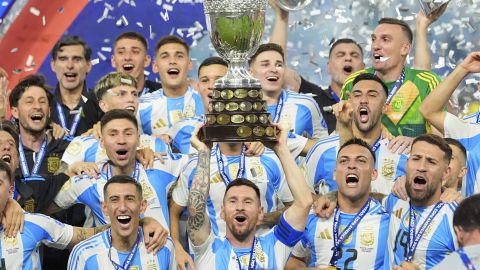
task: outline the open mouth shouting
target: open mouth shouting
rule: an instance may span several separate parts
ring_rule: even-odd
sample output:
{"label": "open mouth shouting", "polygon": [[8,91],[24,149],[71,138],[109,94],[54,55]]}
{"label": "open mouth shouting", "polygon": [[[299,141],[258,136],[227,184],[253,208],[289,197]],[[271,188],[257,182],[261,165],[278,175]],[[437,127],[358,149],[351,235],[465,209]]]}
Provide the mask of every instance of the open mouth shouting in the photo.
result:
{"label": "open mouth shouting", "polygon": [[343,72],[347,75],[351,74],[353,70],[353,67],[350,65],[345,65],[343,68]]}
{"label": "open mouth shouting", "polygon": [[128,150],[124,149],[120,149],[114,152],[116,153],[118,159],[121,160],[127,160],[128,158]]}
{"label": "open mouth shouting", "polygon": [[127,73],[132,71],[135,67],[133,64],[127,63],[129,64],[124,64],[122,67],[125,72],[127,72]]}
{"label": "open mouth shouting", "polygon": [[240,215],[236,215],[234,218],[234,219],[236,222],[237,223],[241,225],[242,225],[246,224],[247,218],[247,217],[241,214]]}
{"label": "open mouth shouting", "polygon": [[357,175],[352,173],[351,173],[346,176],[346,183],[348,187],[353,187],[357,186],[357,185],[359,181],[359,179]]}
{"label": "open mouth shouting", "polygon": [[11,156],[10,154],[4,154],[1,158],[1,160],[7,163],[8,164],[12,163],[11,162],[12,157]]}
{"label": "open mouth shouting", "polygon": [[364,107],[360,107],[358,113],[360,122],[363,123],[364,123],[368,122],[369,118],[369,112],[368,108]]}
{"label": "open mouth shouting", "polygon": [[413,188],[417,190],[421,190],[425,189],[425,187],[427,183],[426,179],[422,176],[416,176],[413,181]]}
{"label": "open mouth shouting", "polygon": [[120,224],[120,227],[126,229],[124,228],[128,228],[132,219],[130,215],[119,215],[117,216],[117,220]]}
{"label": "open mouth shouting", "polygon": [[377,62],[384,62],[390,59],[390,57],[386,57],[379,54],[374,54],[374,61]]}
{"label": "open mouth shouting", "polygon": [[177,77],[180,73],[180,70],[177,68],[171,68],[167,70],[167,74],[173,77]]}
{"label": "open mouth shouting", "polygon": [[42,113],[34,113],[30,115],[30,119],[35,123],[41,123],[44,117],[44,114]]}
{"label": "open mouth shouting", "polygon": [[77,73],[69,72],[68,72],[63,75],[66,77],[67,81],[75,81],[78,75]]}
{"label": "open mouth shouting", "polygon": [[270,82],[277,82],[279,79],[279,77],[277,76],[267,76],[266,79]]}

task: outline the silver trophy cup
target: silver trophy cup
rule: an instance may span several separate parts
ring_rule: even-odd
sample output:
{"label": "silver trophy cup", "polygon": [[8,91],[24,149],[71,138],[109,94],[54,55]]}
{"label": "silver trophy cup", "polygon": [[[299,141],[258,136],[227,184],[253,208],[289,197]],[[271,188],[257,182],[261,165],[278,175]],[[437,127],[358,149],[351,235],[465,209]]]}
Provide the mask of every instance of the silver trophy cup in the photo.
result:
{"label": "silver trophy cup", "polygon": [[218,54],[228,62],[229,66],[227,75],[215,82],[215,86],[211,95],[212,99],[209,104],[209,110],[207,114],[207,122],[203,129],[205,139],[209,141],[241,142],[246,141],[264,141],[275,140],[276,129],[272,125],[271,115],[266,110],[266,103],[262,100],[261,85],[259,80],[252,77],[248,72],[246,66],[248,60],[258,48],[264,29],[267,0],[204,0],[204,6],[207,25],[212,43]]}

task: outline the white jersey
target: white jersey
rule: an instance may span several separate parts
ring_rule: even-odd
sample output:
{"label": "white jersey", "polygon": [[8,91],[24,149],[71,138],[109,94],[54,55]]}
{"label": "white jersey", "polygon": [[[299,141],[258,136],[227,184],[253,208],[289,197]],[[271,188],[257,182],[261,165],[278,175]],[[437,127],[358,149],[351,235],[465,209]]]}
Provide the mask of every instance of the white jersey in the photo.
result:
{"label": "white jersey", "polygon": [[[370,202],[370,207],[367,213],[356,227],[348,238],[343,242],[336,266],[340,269],[383,269],[387,238],[388,238],[388,229],[390,216],[379,202],[372,199]],[[318,218],[314,213],[310,213],[308,218],[304,235],[294,248],[292,254],[297,257],[302,258],[309,256],[308,247],[311,251],[311,262],[309,267],[328,267],[333,254],[334,241],[333,234],[333,216],[327,219]],[[340,213],[340,233],[355,218],[355,214]]]}
{"label": "white jersey", "polygon": [[[457,206],[456,202],[451,203],[445,203],[426,230],[419,241],[418,246],[414,252],[413,261],[420,269],[430,269],[444,259],[445,256],[457,248],[457,241],[452,222],[453,218],[453,214]],[[409,244],[409,229],[410,203],[398,198],[393,195],[389,195],[386,199],[385,205],[387,210],[391,215],[389,230],[388,247],[389,261],[395,265],[399,265],[402,261],[406,260],[407,254],[407,248]],[[434,208],[434,206],[424,207],[419,207],[413,206],[416,216],[415,234],[417,233],[422,225]]]}
{"label": "white jersey", "polygon": [[[99,164],[105,163],[108,159],[106,152],[101,146],[100,141],[93,136],[78,136],[73,139],[68,146],[62,157],[62,161],[70,165],[76,162],[93,162]],[[160,139],[143,133],[140,137],[140,144],[139,148],[149,148],[155,152],[168,152],[167,145]]]}
{"label": "white jersey", "polygon": [[35,214],[25,213],[25,220],[23,233],[18,232],[16,236],[12,238],[4,237],[4,230],[0,225],[0,257],[2,261],[3,269],[21,269],[28,270],[41,269],[40,257],[38,248],[41,244],[60,249],[65,249],[72,239],[73,235],[73,227],[69,225],[61,223],[49,217],[39,214]]}
{"label": "white jersey", "polygon": [[277,225],[266,234],[256,238],[257,240],[253,252],[251,248],[233,248],[229,240],[224,237],[213,236],[215,235],[211,232],[206,242],[199,246],[193,246],[194,260],[195,266],[197,270],[229,269],[247,270],[251,252],[255,258],[256,269],[283,269],[287,261],[293,246],[297,243],[303,233],[295,230],[290,226],[282,216],[278,225]]}
{"label": "white jersey", "polygon": [[455,116],[447,112],[444,121],[444,136],[447,138],[452,138],[457,140],[467,149],[467,173],[463,182],[462,183],[462,194],[467,197],[480,192],[480,125],[467,123],[459,119]]}
{"label": "white jersey", "polygon": [[[464,262],[462,260],[460,255],[458,251],[455,251],[446,256],[444,260],[433,268],[431,269],[436,270],[449,270],[462,269],[466,269]],[[470,261],[476,269],[480,269],[480,244],[475,244],[477,245],[472,245],[466,246],[462,248],[465,253]]]}
{"label": "white jersey", "polygon": [[[139,163],[139,173],[138,182],[142,185],[143,193],[143,197],[147,202],[147,208],[144,215],[154,218],[165,228],[169,229],[169,214],[168,209],[167,194],[170,188],[177,179],[179,174],[187,160],[187,156],[183,156],[180,160],[175,160],[167,159],[163,164],[159,161],[155,161],[153,169],[146,170]],[[76,203],[81,203],[86,205],[91,208],[94,216],[94,223],[96,226],[109,223],[109,217],[103,213],[101,205],[104,200],[104,196],[103,189],[108,179],[102,165],[101,172],[96,179],[86,175],[80,176],[74,176],[67,181],[53,201],[60,207],[66,209]]]}
{"label": "white jersey", "polygon": [[167,134],[170,127],[177,122],[184,118],[193,117],[204,114],[204,106],[201,97],[198,92],[189,87],[183,96],[176,98],[170,98],[165,95],[163,89],[160,89],[154,92],[141,96],[139,106],[137,117],[141,133],[152,135],[156,135]]}
{"label": "white jersey", "polygon": [[[111,246],[107,230],[81,242],[75,246],[70,254],[67,270],[116,270],[112,261],[118,265],[123,265],[127,258],[129,253],[124,252],[120,252]],[[140,239],[134,256],[128,269],[133,270],[176,269],[174,246],[172,241],[169,237],[166,243],[156,254],[147,252],[142,233],[139,234]]]}
{"label": "white jersey", "polygon": [[[292,202],[293,198],[287,185],[285,177],[280,162],[271,150],[266,150],[264,154],[259,157],[245,157],[245,178],[254,182],[260,188],[261,203],[266,213],[278,210],[283,202]],[[226,188],[226,184],[222,179],[219,172],[214,148],[211,155],[210,170],[210,190],[207,202],[208,209],[213,231],[215,235],[225,235],[225,222],[220,216],[221,209]],[[198,158],[194,157],[189,162],[181,174],[178,183],[172,193],[172,198],[174,202],[180,206],[186,207],[188,199],[189,192],[196,169]],[[222,154],[222,158],[225,164],[225,170],[232,180],[236,178],[239,166],[240,156],[226,156]]]}
{"label": "white jersey", "polygon": [[[318,105],[312,97],[307,95],[285,90],[282,90],[282,93],[279,98],[277,104],[268,106],[267,111],[272,114],[273,121],[281,124],[287,128],[290,132],[309,138],[315,138],[317,139],[322,138],[328,135],[328,130]],[[280,115],[276,117],[277,113]]]}
{"label": "white jersey", "polygon": [[[333,174],[336,164],[337,154],[340,147],[338,135],[332,135],[326,138],[321,139],[312,147],[307,155],[307,181],[312,191],[322,194],[338,189],[337,183],[334,179]],[[405,174],[405,167],[408,156],[401,154],[393,153],[388,149],[389,139],[381,139],[373,146],[376,157],[375,167],[378,171],[378,176],[376,180],[372,182],[371,188],[372,192],[376,192],[384,194],[389,194],[393,186],[395,180],[399,177]]]}

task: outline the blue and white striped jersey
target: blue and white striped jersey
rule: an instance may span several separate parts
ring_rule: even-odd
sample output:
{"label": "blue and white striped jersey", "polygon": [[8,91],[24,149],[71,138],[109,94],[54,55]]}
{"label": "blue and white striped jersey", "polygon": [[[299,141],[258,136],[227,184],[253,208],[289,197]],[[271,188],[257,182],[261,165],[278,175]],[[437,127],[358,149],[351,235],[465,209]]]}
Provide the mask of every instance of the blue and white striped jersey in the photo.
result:
{"label": "blue and white striped jersey", "polygon": [[444,122],[444,136],[458,140],[467,150],[467,173],[463,182],[462,183],[462,194],[467,197],[480,192],[480,125],[476,124],[467,123],[459,119],[455,116],[447,112]]}
{"label": "blue and white striped jersey", "polygon": [[152,135],[156,135],[167,134],[169,128],[174,124],[184,118],[193,117],[204,114],[204,106],[200,95],[196,91],[189,87],[184,96],[176,98],[169,98],[164,95],[163,89],[141,96],[137,115],[137,119],[140,126],[141,133]]}
{"label": "blue and white striped jersey", "polygon": [[[312,147],[307,155],[307,182],[312,190],[321,194],[338,189],[337,184],[333,178],[334,169],[336,165],[337,153],[339,149],[339,135],[332,135],[326,138],[321,139]],[[405,167],[408,156],[393,153],[388,149],[389,139],[381,139],[375,152],[376,156],[376,162],[375,166],[378,171],[378,176],[376,180],[372,182],[372,191],[384,194],[389,194],[393,186],[395,180],[399,177],[405,174]]]}
{"label": "blue and white striped jersey", "polygon": [[73,236],[73,227],[62,223],[49,217],[39,214],[25,213],[25,220],[23,233],[18,232],[14,238],[9,238],[3,235],[3,229],[0,225],[0,258],[5,264],[6,269],[19,269],[28,270],[41,269],[40,255],[38,248],[42,243],[48,246],[60,249],[65,249],[70,242]]}
{"label": "blue and white striped jersey", "polygon": [[[343,243],[339,256],[337,264],[337,269],[383,269],[384,263],[385,250],[387,245],[389,220],[390,216],[379,202],[372,199],[370,202],[370,207],[367,213],[350,235]],[[333,234],[333,216],[327,219],[318,218],[314,213],[310,213],[307,222],[305,232],[301,241],[297,243],[292,252],[294,256],[301,258],[309,256],[308,248],[311,250],[311,262],[309,267],[328,267],[333,254],[334,241]],[[356,214],[347,214],[340,212],[340,225],[339,234],[355,218]]]}
{"label": "blue and white striped jersey", "polygon": [[[295,230],[282,216],[278,225],[277,225],[266,234],[256,238],[258,240],[255,245],[253,254],[255,258],[256,265],[255,269],[283,269],[290,255],[291,250],[301,237],[303,233]],[[251,248],[236,248],[231,245],[228,239],[216,236],[211,232],[206,242],[199,246],[193,246],[194,262],[197,270],[230,269],[248,270]]]}
{"label": "blue and white striped jersey", "polygon": [[[279,209],[282,202],[289,202],[294,201],[289,189],[279,160],[271,150],[265,150],[264,154],[259,157],[245,157],[245,178],[254,182],[260,188],[261,202],[266,213],[275,211]],[[210,172],[210,188],[209,197],[207,201],[208,210],[214,234],[224,236],[225,234],[225,222],[220,216],[221,208],[226,188],[226,185],[219,174],[215,150],[214,148],[211,155]],[[172,198],[177,205],[186,207],[187,205],[189,191],[195,174],[198,159],[195,155],[189,162],[181,174],[178,182],[172,193]],[[225,165],[225,172],[229,175],[231,179],[235,179],[239,168],[240,156],[226,156],[222,154],[222,158]]]}
{"label": "blue and white striped jersey", "polygon": [[[413,262],[421,269],[429,269],[443,260],[445,256],[457,248],[457,242],[452,223],[454,212],[458,204],[454,202],[452,203],[445,203],[426,230],[419,242],[413,257]],[[389,262],[391,263],[390,268],[394,265],[399,265],[402,261],[406,260],[407,254],[407,248],[409,244],[409,227],[410,203],[400,199],[392,194],[387,197],[385,201],[385,206],[387,210],[391,215],[389,228],[388,251]],[[416,216],[416,228],[415,232],[417,233],[427,217],[433,209],[434,205],[427,207],[421,207],[413,206]]]}
{"label": "blue and white striped jersey", "polygon": [[[119,251],[110,245],[110,240],[106,231],[105,231],[81,242],[75,246],[70,254],[67,270],[116,270],[112,262],[122,266],[129,253]],[[156,254],[147,252],[142,233],[139,234],[140,240],[134,256],[131,262],[129,269],[142,270],[165,269],[176,269],[174,246],[172,241],[169,237],[164,247],[159,250]]]}
{"label": "blue and white striped jersey", "polygon": [[[464,263],[461,258],[461,257],[457,250],[456,252],[449,253],[441,263],[435,266],[432,270],[448,270],[463,269],[467,269]],[[475,245],[470,245],[462,247],[463,250],[467,256],[470,261],[476,269],[480,269],[480,243]]]}
{"label": "blue and white striped jersey", "polygon": [[[146,170],[139,164],[140,168],[139,175],[139,182],[142,186],[143,192],[143,197],[147,202],[147,208],[144,215],[154,218],[165,228],[169,229],[169,214],[168,209],[167,194],[171,186],[177,179],[187,160],[186,155],[176,160],[168,159],[163,162],[155,161],[153,169]],[[101,204],[104,200],[103,188],[107,181],[107,176],[102,166],[102,172],[98,175],[98,179],[92,178],[86,175],[71,177],[64,185],[53,201],[60,207],[66,209],[76,203],[81,203],[86,205],[91,208],[94,216],[94,226],[103,225],[109,223],[109,218],[102,211]]]}
{"label": "blue and white striped jersey", "polygon": [[[98,164],[102,164],[106,162],[108,158],[105,151],[101,146],[100,141],[92,136],[78,136],[73,139],[68,146],[62,157],[62,161],[70,165],[76,162],[93,162]],[[149,148],[155,152],[168,152],[167,146],[161,139],[146,134],[142,134],[140,137],[140,148]]]}
{"label": "blue and white striped jersey", "polygon": [[477,124],[480,123],[480,111],[478,112],[477,112],[467,115],[462,118],[465,122],[473,124]]}
{"label": "blue and white striped jersey", "polygon": [[[328,135],[328,129],[322,115],[319,107],[315,100],[310,96],[293,92],[284,89],[280,98],[284,99],[283,107],[281,111],[280,118],[278,122],[285,125],[290,132],[309,138],[315,138],[317,139],[322,138]],[[275,122],[275,117],[278,104],[267,106],[267,110],[272,116]]]}

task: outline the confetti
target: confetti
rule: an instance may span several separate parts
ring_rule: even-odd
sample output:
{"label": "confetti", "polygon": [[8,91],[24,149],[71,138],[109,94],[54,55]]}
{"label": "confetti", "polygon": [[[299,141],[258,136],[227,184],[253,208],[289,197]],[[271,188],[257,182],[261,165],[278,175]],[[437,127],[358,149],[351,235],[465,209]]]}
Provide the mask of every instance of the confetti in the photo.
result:
{"label": "confetti", "polygon": [[34,16],[39,16],[40,14],[40,10],[34,7],[30,7],[30,10],[29,10],[31,14],[36,15]]}

